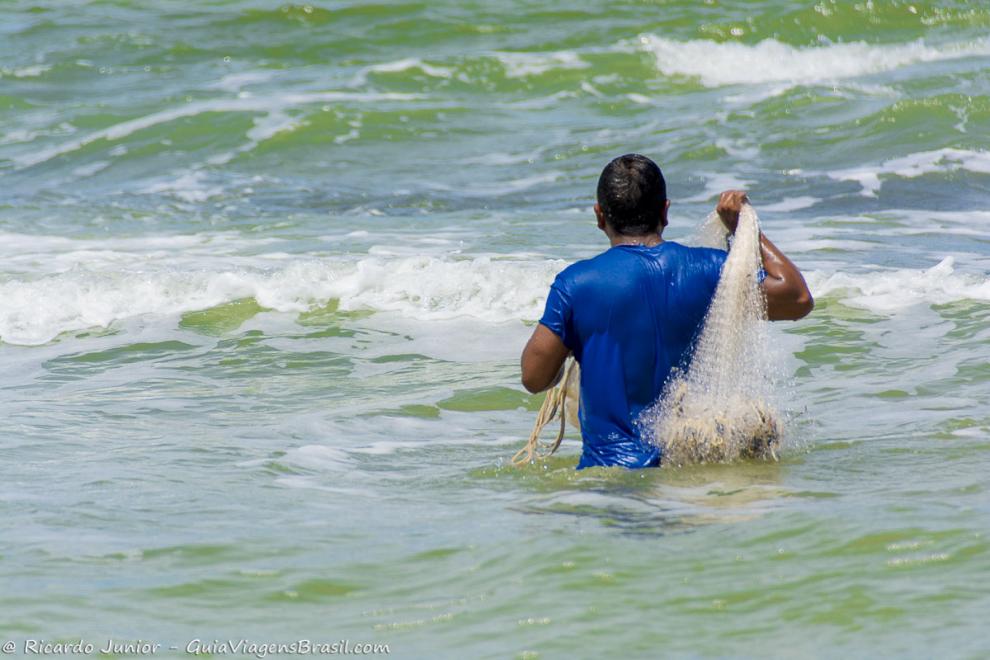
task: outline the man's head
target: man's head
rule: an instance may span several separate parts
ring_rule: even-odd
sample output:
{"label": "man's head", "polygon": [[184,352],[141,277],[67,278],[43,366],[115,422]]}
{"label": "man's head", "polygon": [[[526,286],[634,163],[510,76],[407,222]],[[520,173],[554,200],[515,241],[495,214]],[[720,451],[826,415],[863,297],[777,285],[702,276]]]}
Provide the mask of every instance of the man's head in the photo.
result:
{"label": "man's head", "polygon": [[601,228],[607,223],[614,233],[626,236],[640,236],[660,231],[667,225],[667,209],[669,205],[667,198],[665,180],[659,167],[647,157],[636,154],[627,154],[614,159],[604,169],[598,181],[596,212]]}

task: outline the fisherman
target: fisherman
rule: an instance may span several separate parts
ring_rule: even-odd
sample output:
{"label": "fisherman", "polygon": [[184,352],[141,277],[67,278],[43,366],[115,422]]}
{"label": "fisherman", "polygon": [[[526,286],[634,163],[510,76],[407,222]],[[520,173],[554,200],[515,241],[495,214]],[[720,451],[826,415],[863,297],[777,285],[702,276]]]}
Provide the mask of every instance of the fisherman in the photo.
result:
{"label": "fisherman", "polygon": [[[660,449],[642,440],[635,421],[644,409],[656,402],[672,369],[685,362],[713,298],[727,251],[712,248],[688,247],[662,238],[670,205],[662,172],[652,160],[636,153],[615,158],[604,169],[597,184],[596,223],[610,241],[610,248],[593,258],[576,262],[558,274],[550,290],[544,313],[521,356],[522,384],[533,394],[548,389],[559,380],[565,359],[572,353],[580,366],[580,419],[584,447],[577,469],[593,466],[655,467],[661,463]],[[762,233],[760,243],[764,275],[762,285],[769,320],[798,320],[813,310],[814,300],[799,269]],[[735,231],[742,205],[748,201],[744,191],[731,190],[721,193],[716,212],[730,233]]]}

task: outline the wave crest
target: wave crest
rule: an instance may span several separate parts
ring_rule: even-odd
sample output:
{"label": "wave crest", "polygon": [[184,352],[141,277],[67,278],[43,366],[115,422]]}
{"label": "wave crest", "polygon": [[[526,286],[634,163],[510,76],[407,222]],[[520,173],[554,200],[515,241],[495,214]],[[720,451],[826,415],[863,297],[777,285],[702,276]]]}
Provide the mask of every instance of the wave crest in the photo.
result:
{"label": "wave crest", "polygon": [[197,271],[172,269],[91,271],[80,267],[32,279],[12,279],[0,284],[0,297],[6,302],[0,310],[0,340],[12,344],[37,345],[49,342],[62,333],[107,326],[121,320],[143,315],[172,315],[207,309],[239,299],[254,298],[261,307],[283,312],[301,312],[336,299],[340,309],[386,311],[421,320],[446,319],[466,316],[492,323],[539,317],[551,279],[566,263],[555,260],[525,261],[480,257],[465,259],[426,257],[368,257],[354,261],[309,259],[266,270],[242,268]]}
{"label": "wave crest", "polygon": [[727,85],[770,83],[813,84],[890,71],[911,64],[990,55],[990,38],[971,42],[931,46],[920,40],[904,44],[876,45],[858,42],[799,48],[769,38],[752,45],[736,42],[721,43],[709,40],[677,41],[646,33],[639,38],[640,46],[655,57],[657,67],[663,74],[697,77],[707,88]]}

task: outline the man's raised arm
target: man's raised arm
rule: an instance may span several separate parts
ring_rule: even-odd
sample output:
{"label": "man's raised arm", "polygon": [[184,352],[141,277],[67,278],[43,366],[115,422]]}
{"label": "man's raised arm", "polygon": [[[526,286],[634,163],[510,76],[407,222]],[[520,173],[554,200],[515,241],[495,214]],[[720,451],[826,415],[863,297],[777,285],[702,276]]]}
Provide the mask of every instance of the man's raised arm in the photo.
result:
{"label": "man's raised arm", "polygon": [[[762,262],[766,275],[762,285],[766,296],[768,319],[773,321],[780,320],[797,320],[809,314],[814,309],[814,299],[799,269],[761,232],[760,241]],[[722,193],[716,210],[729,231],[735,233],[742,204],[749,203],[745,191],[731,190]]]}

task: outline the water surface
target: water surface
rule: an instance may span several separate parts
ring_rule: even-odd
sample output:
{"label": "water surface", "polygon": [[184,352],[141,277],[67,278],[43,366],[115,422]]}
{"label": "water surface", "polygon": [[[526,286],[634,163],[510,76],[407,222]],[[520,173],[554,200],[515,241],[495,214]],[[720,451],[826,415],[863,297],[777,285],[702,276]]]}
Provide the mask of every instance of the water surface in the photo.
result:
{"label": "water surface", "polygon": [[[191,639],[386,641],[396,657],[766,657],[982,657],[988,654],[990,496],[989,329],[990,9],[968,2],[523,2],[261,3],[17,2],[0,8],[0,406],[6,474],[0,492],[0,639],[149,639],[182,647]],[[539,402],[519,386],[517,359],[557,271],[606,247],[591,212],[596,177],[609,158],[633,150],[662,163],[674,202],[668,238],[685,239],[727,187],[746,186],[768,235],[804,269],[819,305],[812,317],[771,330],[782,367],[782,402],[793,415],[782,461],[641,472],[575,470],[577,438],[545,465],[513,470],[506,461],[525,440]]]}

